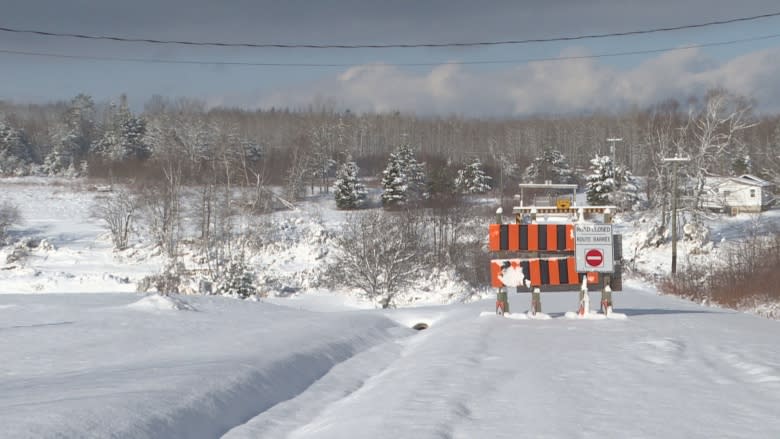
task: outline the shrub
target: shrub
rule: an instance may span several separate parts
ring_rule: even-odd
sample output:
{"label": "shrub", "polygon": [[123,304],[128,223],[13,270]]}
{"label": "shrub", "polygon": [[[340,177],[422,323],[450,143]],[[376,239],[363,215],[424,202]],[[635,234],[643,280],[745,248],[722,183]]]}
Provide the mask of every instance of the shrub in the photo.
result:
{"label": "shrub", "polygon": [[776,231],[766,236],[752,236],[721,249],[720,263],[716,265],[692,265],[687,267],[685,271],[662,281],[658,287],[662,292],[676,295],[702,302],[711,302],[725,307],[736,308],[755,302],[759,299],[769,302],[780,302],[780,290],[776,289],[780,281],[780,271],[776,270],[780,263],[780,232]]}
{"label": "shrub", "polygon": [[16,206],[8,202],[3,202],[0,206],[0,241],[4,241],[7,236],[8,229],[12,226],[21,223],[21,214]]}

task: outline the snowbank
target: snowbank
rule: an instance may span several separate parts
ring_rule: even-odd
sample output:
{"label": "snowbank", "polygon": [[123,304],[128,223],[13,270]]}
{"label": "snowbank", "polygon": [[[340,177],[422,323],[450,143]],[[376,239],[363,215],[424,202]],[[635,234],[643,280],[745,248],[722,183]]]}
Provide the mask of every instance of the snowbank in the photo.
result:
{"label": "snowbank", "polygon": [[[18,439],[44,437],[214,438],[266,410],[305,391],[337,365],[369,349],[415,332],[377,314],[309,313],[261,303],[214,297],[183,297],[177,300],[151,295],[140,300],[134,295],[70,295],[0,296],[5,305],[14,305],[14,309],[0,309],[1,328],[0,353],[0,436]],[[149,312],[181,307],[196,308],[201,312]]]}

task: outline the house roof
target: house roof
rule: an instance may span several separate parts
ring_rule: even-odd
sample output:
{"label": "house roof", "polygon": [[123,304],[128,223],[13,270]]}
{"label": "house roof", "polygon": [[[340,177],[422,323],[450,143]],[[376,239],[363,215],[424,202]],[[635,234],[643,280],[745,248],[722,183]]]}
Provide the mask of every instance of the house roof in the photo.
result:
{"label": "house roof", "polygon": [[709,186],[720,186],[727,183],[736,183],[756,187],[766,187],[773,186],[773,183],[769,182],[751,174],[745,174],[738,177],[706,177],[708,187]]}
{"label": "house roof", "polygon": [[741,175],[738,179],[741,181],[751,182],[759,186],[765,187],[766,186],[770,186],[774,185],[770,182],[751,174],[743,174],[745,175]]}

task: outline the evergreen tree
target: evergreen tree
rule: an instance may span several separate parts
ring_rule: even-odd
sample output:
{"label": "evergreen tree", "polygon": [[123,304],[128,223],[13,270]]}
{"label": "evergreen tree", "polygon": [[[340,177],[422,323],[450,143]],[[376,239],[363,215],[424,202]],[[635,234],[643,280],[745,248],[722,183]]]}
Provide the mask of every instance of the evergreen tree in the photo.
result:
{"label": "evergreen tree", "polygon": [[365,187],[358,181],[358,168],[355,162],[349,156],[346,161],[341,165],[337,171],[336,178],[333,188],[336,204],[339,209],[355,209],[360,207],[365,201],[367,194]]}
{"label": "evergreen tree", "polygon": [[77,175],[81,166],[81,162],[85,160],[90,148],[92,139],[94,135],[94,104],[91,97],[83,94],[79,94],[71,100],[66,110],[59,120],[50,131],[51,149],[44,159],[43,170],[51,175],[58,174]]}
{"label": "evergreen tree", "polygon": [[589,204],[596,205],[605,205],[610,203],[609,194],[617,190],[619,184],[616,179],[615,170],[610,156],[597,156],[590,160],[591,166],[591,174],[587,177],[586,190],[587,200]]}
{"label": "evergreen tree", "polygon": [[731,174],[734,176],[738,176],[750,173],[752,172],[752,160],[749,154],[745,153],[743,154],[738,154],[732,159],[731,164]]}
{"label": "evergreen tree", "polygon": [[454,184],[457,176],[457,171],[448,160],[439,159],[439,161],[431,166],[431,171],[427,178],[427,191],[431,199],[439,205],[445,205],[453,201],[457,192]]}
{"label": "evergreen tree", "polygon": [[51,150],[44,160],[43,169],[50,175],[56,175],[68,173],[75,168],[75,163],[77,152],[80,149],[78,141],[79,137],[76,132],[65,124],[60,123],[56,125],[51,136],[52,144]]}
{"label": "evergreen tree", "polygon": [[71,100],[62,121],[72,135],[72,147],[70,152],[72,156],[72,164],[75,165],[85,160],[95,136],[95,105],[93,100],[90,96],[83,94],[79,94]]}
{"label": "evergreen tree", "polygon": [[129,117],[122,122],[121,131],[121,139],[122,145],[127,157],[139,160],[146,160],[151,154],[151,148],[144,141],[146,130],[146,121],[143,119],[130,114]]}
{"label": "evergreen tree", "polygon": [[407,185],[405,176],[395,153],[391,153],[387,166],[383,172],[381,183],[383,190],[381,198],[383,206],[388,207],[393,207],[403,204],[406,200],[406,193]]}
{"label": "evergreen tree", "polygon": [[426,183],[425,167],[424,163],[420,163],[416,160],[412,146],[408,144],[403,144],[397,151],[400,164],[406,176],[407,184],[407,192],[409,200],[417,201],[425,199],[429,196],[425,190],[426,186],[425,181]]}
{"label": "evergreen tree", "polygon": [[147,131],[146,120],[133,115],[128,106],[126,100],[123,96],[119,106],[111,105],[109,120],[103,130],[102,136],[91,144],[91,151],[113,161],[122,161],[130,159],[144,160],[151,155],[151,148],[146,139]]}
{"label": "evergreen tree", "polygon": [[491,188],[491,183],[492,178],[486,174],[482,168],[481,161],[477,158],[471,163],[460,169],[454,183],[456,189],[459,193],[466,194],[480,194],[488,192]]}
{"label": "evergreen tree", "polygon": [[383,189],[382,200],[383,206],[390,208],[425,199],[428,195],[425,189],[425,180],[424,165],[417,162],[410,144],[402,144],[395,152],[390,154],[387,166],[383,172],[381,184]]}
{"label": "evergreen tree", "polygon": [[575,183],[575,177],[565,157],[561,152],[552,149],[548,149],[543,152],[542,156],[535,158],[531,165],[527,167],[525,172],[524,181],[528,183],[543,183],[548,181],[565,184]]}
{"label": "evergreen tree", "polygon": [[620,166],[615,166],[610,156],[600,156],[596,155],[591,161],[591,174],[587,177],[586,190],[587,199],[589,204],[598,205],[615,205],[624,209],[630,209],[635,205],[638,200],[638,189],[635,180],[629,171]]}
{"label": "evergreen tree", "polygon": [[252,163],[255,163],[259,162],[265,158],[266,153],[265,149],[262,144],[245,139],[241,143],[244,153],[245,159]]}
{"label": "evergreen tree", "polygon": [[14,174],[21,175],[27,172],[25,168],[34,160],[29,144],[23,133],[10,125],[0,115],[0,174]]}
{"label": "evergreen tree", "polygon": [[255,276],[246,263],[243,253],[231,258],[223,278],[219,283],[215,294],[217,294],[244,299],[248,298],[255,294],[256,290],[254,284],[255,280]]}

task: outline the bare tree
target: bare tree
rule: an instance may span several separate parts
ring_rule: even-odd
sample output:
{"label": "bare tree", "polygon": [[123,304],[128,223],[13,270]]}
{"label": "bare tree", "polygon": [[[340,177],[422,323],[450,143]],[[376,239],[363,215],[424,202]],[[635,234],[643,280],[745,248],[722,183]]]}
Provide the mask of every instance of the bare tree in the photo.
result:
{"label": "bare tree", "polygon": [[105,222],[111,234],[113,244],[116,250],[123,250],[127,248],[129,240],[129,236],[137,205],[132,196],[127,191],[121,190],[115,195],[96,200],[97,204],[93,208],[96,216]]}
{"label": "bare tree", "polygon": [[150,231],[155,242],[170,256],[175,256],[179,242],[181,211],[181,187],[182,181],[181,168],[177,162],[162,163],[163,177],[161,181],[149,184],[142,188],[140,202],[145,211],[146,216],[149,222]]}
{"label": "bare tree", "polygon": [[697,113],[690,111],[688,122],[682,129],[685,137],[680,137],[678,147],[686,152],[691,157],[691,165],[689,169],[690,178],[694,181],[695,185],[693,189],[693,209],[699,208],[705,189],[706,177],[714,171],[724,171],[731,163],[724,165],[724,160],[730,160],[734,151],[739,147],[743,146],[741,136],[743,131],[756,125],[752,121],[752,108],[750,103],[745,99],[723,90],[713,90],[708,93],[703,108]]}
{"label": "bare tree", "polygon": [[362,290],[370,299],[378,299],[383,309],[391,307],[398,292],[413,281],[415,275],[420,273],[424,267],[417,256],[420,248],[419,230],[401,216],[373,211],[362,214],[355,214],[348,217],[347,222],[342,231],[335,239],[338,253],[329,271],[329,275],[332,281]]}
{"label": "bare tree", "polygon": [[302,200],[306,194],[306,182],[310,175],[310,171],[312,160],[310,152],[310,147],[304,138],[300,138],[293,147],[291,154],[291,162],[287,174],[285,185],[285,190],[286,198],[292,201]]}
{"label": "bare tree", "polygon": [[644,144],[647,149],[651,151],[650,155],[648,175],[648,181],[645,188],[648,200],[651,206],[661,207],[661,231],[665,230],[667,217],[667,206],[671,192],[671,181],[669,165],[662,160],[680,152],[674,150],[675,145],[680,143],[675,141],[675,135],[676,109],[668,104],[660,109],[648,123],[645,136]]}

